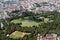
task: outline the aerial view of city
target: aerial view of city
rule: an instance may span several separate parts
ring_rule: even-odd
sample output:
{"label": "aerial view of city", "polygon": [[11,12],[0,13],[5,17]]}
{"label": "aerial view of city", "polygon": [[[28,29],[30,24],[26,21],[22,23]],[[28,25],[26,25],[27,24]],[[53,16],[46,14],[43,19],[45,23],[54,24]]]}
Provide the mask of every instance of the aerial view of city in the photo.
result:
{"label": "aerial view of city", "polygon": [[0,40],[60,40],[60,0],[0,0]]}

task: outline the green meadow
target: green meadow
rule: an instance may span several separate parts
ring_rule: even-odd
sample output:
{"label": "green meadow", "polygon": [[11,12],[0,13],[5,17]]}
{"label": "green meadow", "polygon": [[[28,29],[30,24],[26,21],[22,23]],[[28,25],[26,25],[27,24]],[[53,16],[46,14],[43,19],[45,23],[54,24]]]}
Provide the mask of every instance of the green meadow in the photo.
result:
{"label": "green meadow", "polygon": [[12,38],[22,38],[26,35],[30,35],[32,33],[27,33],[18,31],[14,31],[16,32],[11,33],[9,37]]}
{"label": "green meadow", "polygon": [[38,22],[31,20],[29,20],[29,17],[25,17],[23,18],[15,19],[10,22],[15,24],[19,23],[22,23],[22,25],[20,26],[25,27],[29,27],[41,25],[41,24],[50,22],[49,19],[50,18],[40,18],[45,20],[43,22],[41,21],[42,22]]}
{"label": "green meadow", "polygon": [[21,27],[22,26],[25,27],[23,26],[31,27],[35,25],[36,26],[37,26],[43,22],[39,23],[41,22],[37,22],[29,20],[25,20],[19,19],[14,19],[16,20],[12,20],[11,23],[17,24],[18,23],[22,23]]}

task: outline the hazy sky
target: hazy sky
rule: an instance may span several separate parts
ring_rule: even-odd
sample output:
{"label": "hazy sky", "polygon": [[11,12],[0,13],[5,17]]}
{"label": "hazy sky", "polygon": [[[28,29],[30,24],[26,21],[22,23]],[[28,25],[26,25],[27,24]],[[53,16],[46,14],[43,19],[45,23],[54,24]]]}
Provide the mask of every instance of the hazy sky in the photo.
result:
{"label": "hazy sky", "polygon": [[7,1],[9,0],[5,0],[3,1]]}
{"label": "hazy sky", "polygon": [[[8,0],[4,0],[4,1],[8,1]],[[10,1],[10,0],[9,0]]]}

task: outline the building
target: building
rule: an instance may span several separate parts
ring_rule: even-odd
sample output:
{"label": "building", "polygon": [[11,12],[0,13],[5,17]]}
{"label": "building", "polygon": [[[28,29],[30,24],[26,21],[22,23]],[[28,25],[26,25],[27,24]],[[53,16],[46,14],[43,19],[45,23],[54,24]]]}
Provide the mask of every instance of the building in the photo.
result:
{"label": "building", "polygon": [[57,37],[57,40],[60,40],[60,37]]}
{"label": "building", "polygon": [[55,40],[60,39],[60,37],[57,38],[57,34],[45,34],[47,35],[43,37],[39,34],[38,33],[37,40]]}
{"label": "building", "polygon": [[42,40],[42,36],[38,33],[37,38],[37,40]]}
{"label": "building", "polygon": [[0,30],[3,29],[3,25],[4,26],[2,22],[0,24]]}

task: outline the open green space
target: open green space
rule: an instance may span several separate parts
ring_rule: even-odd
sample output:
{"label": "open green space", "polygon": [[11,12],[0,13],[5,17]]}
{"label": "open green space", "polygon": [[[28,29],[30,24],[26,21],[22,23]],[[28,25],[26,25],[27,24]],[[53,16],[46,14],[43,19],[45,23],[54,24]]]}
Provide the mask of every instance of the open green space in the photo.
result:
{"label": "open green space", "polygon": [[25,26],[29,27],[41,25],[41,24],[50,22],[50,19],[48,18],[40,17],[36,19],[43,19],[43,21],[38,22],[31,20],[29,20],[29,17],[25,17],[23,18],[15,19],[10,22],[15,24],[19,23],[22,23],[21,27],[22,26],[23,27],[27,27]]}
{"label": "open green space", "polygon": [[11,38],[17,38],[21,37],[22,33],[23,32],[15,32],[11,34],[10,37]]}
{"label": "open green space", "polygon": [[27,20],[19,18],[19,19],[12,20],[11,23],[17,24],[18,23],[22,23],[22,25],[20,26],[26,27],[24,26],[30,27],[35,26],[33,25],[38,26],[39,24],[42,25],[40,24],[44,22],[36,22],[31,20]]}
{"label": "open green space", "polygon": [[30,33],[26,33],[18,31],[13,32],[12,35],[11,33],[9,37],[12,38],[22,38],[26,35],[30,35]]}
{"label": "open green space", "polygon": [[22,27],[27,26],[29,27],[30,25],[31,27],[35,25],[36,26],[37,26],[41,23],[39,22],[40,23],[33,21],[31,21],[25,20],[23,21],[21,26],[24,26]]}
{"label": "open green space", "polygon": [[20,17],[19,19],[15,19],[10,22],[16,24],[22,22],[22,19]]}

